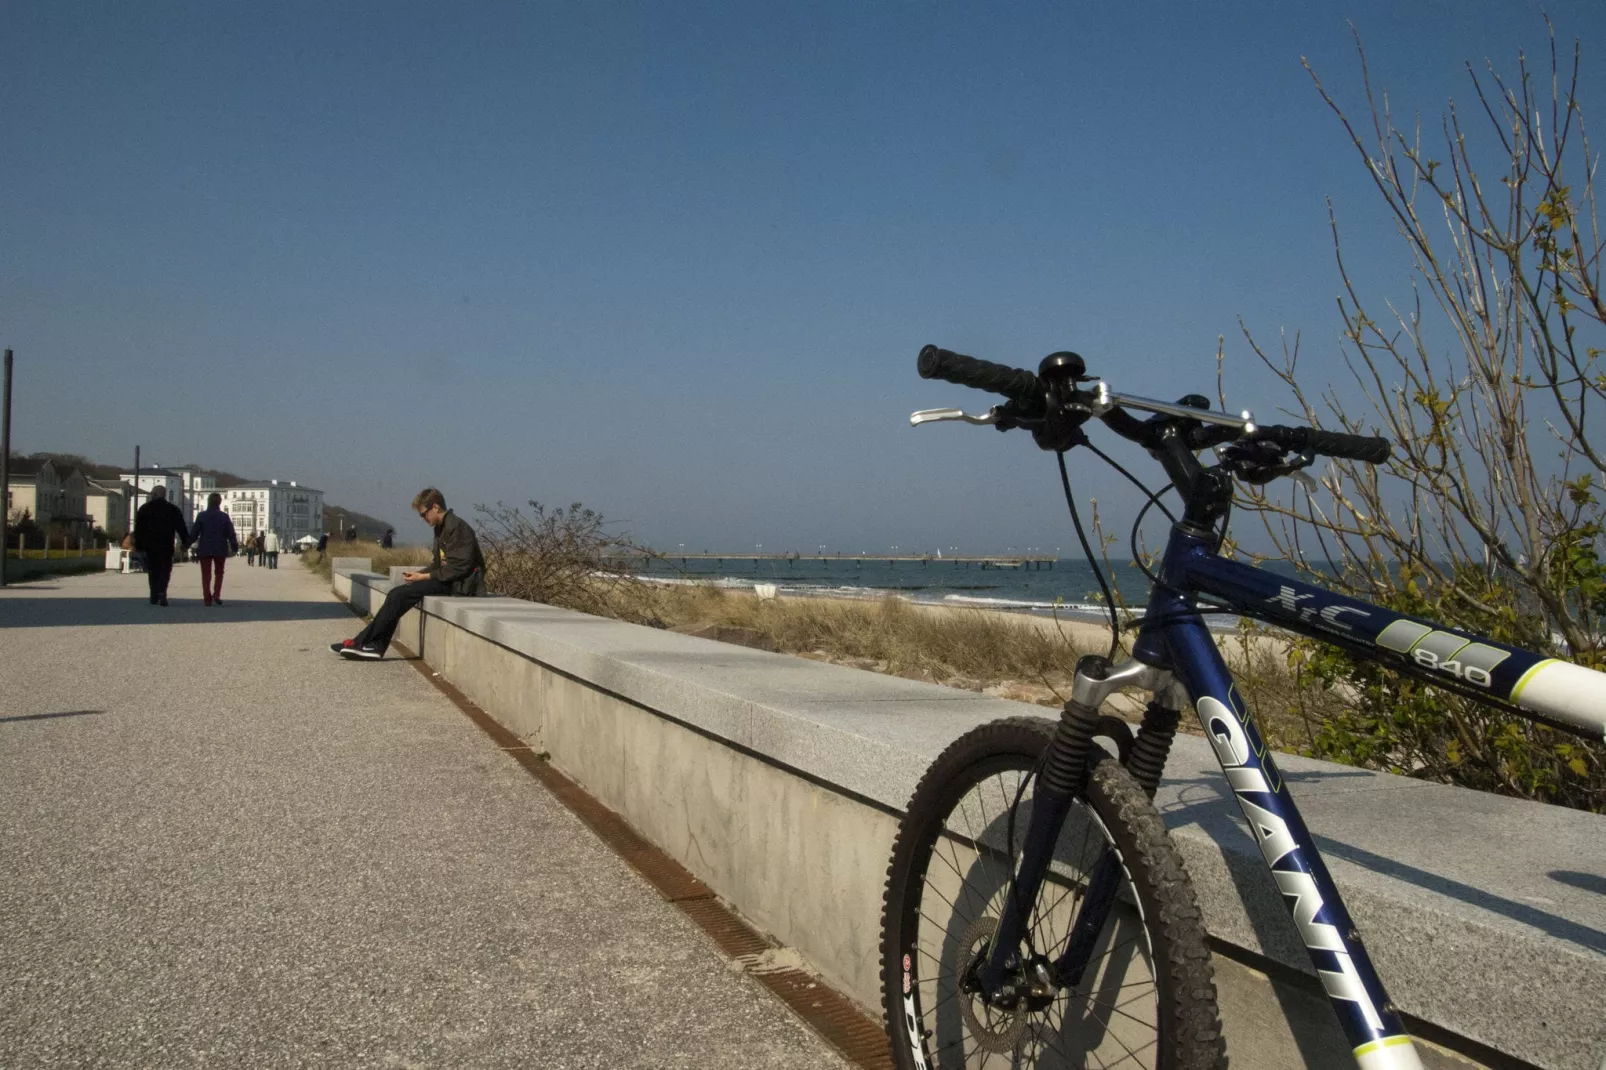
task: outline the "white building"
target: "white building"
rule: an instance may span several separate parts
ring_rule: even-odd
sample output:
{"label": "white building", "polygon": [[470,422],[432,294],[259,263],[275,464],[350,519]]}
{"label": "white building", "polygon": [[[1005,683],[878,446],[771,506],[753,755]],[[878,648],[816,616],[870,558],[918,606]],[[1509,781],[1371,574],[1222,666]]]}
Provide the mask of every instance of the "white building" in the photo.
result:
{"label": "white building", "polygon": [[169,470],[178,475],[180,479],[182,500],[173,499],[183,512],[187,523],[193,522],[194,516],[205,510],[208,495],[216,489],[214,477],[202,474],[196,465],[175,466]]}
{"label": "white building", "polygon": [[316,537],[323,529],[323,491],[297,485],[295,481],[270,480],[265,482],[255,482],[217,490],[222,495],[222,508],[230,514],[237,534],[242,540],[258,532],[275,531],[286,548],[301,537],[309,535]]}
{"label": "white building", "polygon": [[184,492],[185,478],[179,470],[142,466],[138,473],[126,472],[120,474],[119,479],[132,488],[130,510],[135,511],[149,500],[151,491],[158,486],[165,487],[167,500],[185,512],[186,523],[193,519],[193,512],[186,508]]}

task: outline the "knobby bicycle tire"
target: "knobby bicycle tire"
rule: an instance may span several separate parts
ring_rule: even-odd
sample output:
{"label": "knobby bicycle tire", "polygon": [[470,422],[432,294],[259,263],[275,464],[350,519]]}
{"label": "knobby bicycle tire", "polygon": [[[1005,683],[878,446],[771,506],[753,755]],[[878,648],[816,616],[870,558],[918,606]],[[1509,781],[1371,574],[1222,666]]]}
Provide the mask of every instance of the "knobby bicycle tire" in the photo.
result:
{"label": "knobby bicycle tire", "polygon": [[[1053,1002],[1036,1011],[1000,1012],[964,991],[958,979],[986,948],[1024,837],[1036,777],[1030,775],[1053,737],[1054,723],[1038,718],[1011,718],[978,727],[952,743],[924,774],[896,836],[885,889],[882,923],[882,995],[895,1062],[901,1070],[985,1070],[999,1068],[1145,1067],[1161,1070],[1215,1070],[1226,1065],[1209,954],[1196,897],[1180,858],[1148,796],[1116,760],[1099,756],[1055,846],[1055,866],[1030,912],[1033,950],[1051,963],[1062,950],[1092,863],[1112,846],[1120,863],[1120,889],[1094,959],[1078,985],[1057,988]],[[1018,802],[1012,829],[1008,812]]]}

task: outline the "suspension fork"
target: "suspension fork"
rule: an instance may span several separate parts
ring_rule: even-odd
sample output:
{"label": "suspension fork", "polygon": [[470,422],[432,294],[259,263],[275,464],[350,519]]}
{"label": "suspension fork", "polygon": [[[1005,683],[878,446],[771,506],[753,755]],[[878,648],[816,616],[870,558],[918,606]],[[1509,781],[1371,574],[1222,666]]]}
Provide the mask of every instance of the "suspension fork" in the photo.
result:
{"label": "suspension fork", "polygon": [[[1072,803],[1084,788],[1103,702],[1117,690],[1133,686],[1165,694],[1167,703],[1175,704],[1175,685],[1169,672],[1131,659],[1113,667],[1103,656],[1090,655],[1079,660],[1071,694],[1044,760],[1019,863],[1006,891],[997,930],[978,978],[984,998],[991,999],[1002,993],[1007,977],[1021,965],[1019,948],[1034,903],[1052,861],[1052,852]],[[1088,890],[1078,913],[1069,947],[1055,969],[1062,974],[1068,966],[1080,977],[1096,937],[1107,919],[1118,886],[1119,864],[1113,851],[1105,850],[1090,876]],[[1149,746],[1140,750],[1135,742],[1133,758],[1159,748],[1160,740],[1151,738]],[[1166,755],[1161,751],[1153,776],[1156,783]],[[1164,752],[1169,750],[1170,734],[1163,739]],[[1154,768],[1153,754],[1144,765]],[[1081,962],[1071,961],[1075,951]]]}

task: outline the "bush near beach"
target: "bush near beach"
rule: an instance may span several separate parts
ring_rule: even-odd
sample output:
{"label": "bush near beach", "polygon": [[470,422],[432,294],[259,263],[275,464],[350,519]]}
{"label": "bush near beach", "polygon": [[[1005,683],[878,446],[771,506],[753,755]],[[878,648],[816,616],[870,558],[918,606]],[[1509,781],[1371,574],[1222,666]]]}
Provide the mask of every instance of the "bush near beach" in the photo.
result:
{"label": "bush near beach", "polygon": [[[1601,287],[1603,239],[1579,88],[1601,84],[1583,69],[1580,47],[1558,51],[1553,35],[1548,61],[1535,71],[1520,54],[1515,71],[1471,68],[1472,107],[1445,112],[1441,124],[1395,123],[1404,114],[1369,83],[1363,56],[1360,119],[1354,123],[1318,80],[1316,86],[1379,194],[1406,254],[1413,291],[1389,302],[1354,286],[1339,255],[1342,367],[1324,351],[1313,374],[1301,365],[1297,339],[1273,357],[1244,329],[1249,346],[1286,389],[1291,411],[1306,424],[1390,438],[1395,457],[1383,468],[1336,461],[1311,470],[1319,484],[1308,494],[1281,485],[1243,489],[1241,504],[1258,513],[1277,554],[1328,587],[1389,607],[1590,667],[1606,669],[1606,506],[1599,481],[1606,476],[1606,296]],[[1606,809],[1606,748],[1480,702],[1419,683],[1303,640],[1290,649],[1290,666],[1299,677],[1353,696],[1323,718],[1307,749],[1318,756],[1597,812]]]}

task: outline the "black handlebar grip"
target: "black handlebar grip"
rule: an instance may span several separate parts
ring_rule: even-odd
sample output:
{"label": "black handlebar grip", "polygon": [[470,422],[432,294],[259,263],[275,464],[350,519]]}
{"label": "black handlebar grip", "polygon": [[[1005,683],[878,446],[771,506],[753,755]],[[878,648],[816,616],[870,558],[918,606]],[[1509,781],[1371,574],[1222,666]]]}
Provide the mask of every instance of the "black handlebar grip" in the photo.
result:
{"label": "black handlebar grip", "polygon": [[933,345],[926,345],[919,353],[917,365],[920,377],[942,379],[956,384],[997,393],[1016,401],[1026,401],[1041,397],[1044,389],[1037,375],[1027,370],[1013,368],[945,350]]}
{"label": "black handlebar grip", "polygon": [[1380,464],[1388,460],[1391,454],[1392,446],[1388,439],[1377,437],[1363,436],[1304,427],[1267,426],[1262,428],[1256,437],[1268,439],[1286,448],[1300,451],[1309,450],[1317,454],[1335,458],[1355,460],[1370,464]]}
{"label": "black handlebar grip", "polygon": [[1392,447],[1390,441],[1385,438],[1355,435],[1307,428],[1309,439],[1308,448],[1321,455],[1337,458],[1354,460],[1374,465],[1386,462],[1390,457]]}

